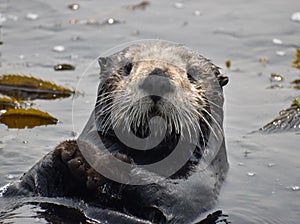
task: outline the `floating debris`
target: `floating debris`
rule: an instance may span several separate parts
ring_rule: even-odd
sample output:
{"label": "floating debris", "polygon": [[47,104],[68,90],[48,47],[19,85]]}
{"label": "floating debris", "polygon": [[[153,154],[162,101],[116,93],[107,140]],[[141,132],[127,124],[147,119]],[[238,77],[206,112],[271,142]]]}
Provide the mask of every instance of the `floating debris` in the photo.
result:
{"label": "floating debris", "polygon": [[279,45],[283,44],[282,40],[274,38],[272,41],[273,43]]}
{"label": "floating debris", "polygon": [[177,8],[180,9],[184,7],[184,4],[180,2],[177,2],[173,5]]}
{"label": "floating debris", "polygon": [[80,22],[79,21],[78,19],[71,19],[70,21],[69,19],[69,24],[74,25]]}
{"label": "floating debris", "polygon": [[28,13],[26,16],[27,19],[32,20],[37,20],[39,17],[39,15],[34,13]]}
{"label": "floating debris", "polygon": [[59,120],[45,112],[35,109],[31,108],[27,109],[20,108],[16,109],[10,109],[8,110],[4,113],[0,115],[0,122],[4,124],[9,128],[18,128],[16,129],[32,128],[38,126],[54,124],[57,124],[58,121]]}
{"label": "floating debris", "polygon": [[86,22],[86,24],[92,25],[97,24],[98,24],[98,21],[97,20],[93,18],[89,18]]}
{"label": "floating debris", "polygon": [[[75,24],[92,25],[98,24],[101,25],[111,25],[115,24],[122,23],[122,21],[112,18],[109,18],[102,22],[100,22],[94,18],[91,18],[82,20],[74,19],[69,20],[69,24],[75,25]],[[57,51],[60,52],[62,51]]]}
{"label": "floating debris", "polygon": [[291,83],[291,84],[295,84],[300,85],[300,79],[295,79],[297,80],[293,80]]}
{"label": "floating debris", "polygon": [[75,3],[73,4],[71,4],[67,7],[70,9],[75,11],[79,9],[80,7],[80,5]]}
{"label": "floating debris", "polygon": [[61,45],[58,45],[53,47],[53,51],[57,52],[61,52],[65,51],[65,47]]}
{"label": "floating debris", "polygon": [[292,21],[296,22],[300,22],[300,12],[296,12],[292,14],[290,18]]}
{"label": "floating debris", "polygon": [[232,61],[228,60],[225,62],[226,68],[228,68],[228,70],[231,66],[231,62]]}
{"label": "floating debris", "polygon": [[77,41],[82,39],[80,36],[76,35],[74,36],[72,36],[71,40],[73,41]]}
{"label": "floating debris", "polygon": [[254,172],[248,172],[247,175],[252,177],[256,175],[255,174]]}
{"label": "floating debris", "polygon": [[295,86],[292,87],[297,90],[300,90],[300,79],[295,79],[297,80],[294,80],[290,83]]}
{"label": "floating debris", "polygon": [[57,64],[59,65],[55,65],[54,68],[55,71],[60,71],[71,70],[75,70],[75,66],[74,66],[70,64]]}
{"label": "floating debris", "polygon": [[300,49],[296,49],[294,60],[292,61],[291,66],[295,68],[300,69]]}
{"label": "floating debris", "polygon": [[18,100],[23,100],[46,99],[51,99],[64,98],[69,97],[74,94],[74,91],[68,88],[63,87],[55,84],[49,81],[45,81],[41,79],[29,76],[20,75],[14,74],[7,74],[0,76],[0,93],[1,93],[14,98]]}
{"label": "floating debris", "polygon": [[132,5],[127,6],[127,9],[132,11],[138,9],[142,9],[144,10],[149,4],[150,6],[150,2],[148,1],[142,1],[142,2]]}
{"label": "floating debris", "polygon": [[279,116],[258,130],[265,133],[273,133],[287,131],[300,131],[300,103],[299,99],[295,98],[292,103],[290,107],[279,112]]}
{"label": "floating debris", "polygon": [[271,73],[270,78],[271,81],[274,82],[280,82],[284,80],[283,76],[279,74],[273,73]]}
{"label": "floating debris", "polygon": [[5,110],[17,108],[21,105],[18,103],[19,102],[15,100],[10,98],[3,97],[1,98],[0,99],[0,110]]}
{"label": "floating debris", "polygon": [[279,56],[284,56],[286,53],[283,51],[276,51],[276,54]]}
{"label": "floating debris", "polygon": [[292,106],[294,106],[298,107],[299,110],[300,108],[300,102],[298,98],[295,98],[293,101]]}
{"label": "floating debris", "polygon": [[259,60],[260,63],[266,63],[268,60],[264,57],[260,57]]}
{"label": "floating debris", "polygon": [[278,89],[283,88],[283,85],[281,84],[274,84],[270,85],[267,89]]}

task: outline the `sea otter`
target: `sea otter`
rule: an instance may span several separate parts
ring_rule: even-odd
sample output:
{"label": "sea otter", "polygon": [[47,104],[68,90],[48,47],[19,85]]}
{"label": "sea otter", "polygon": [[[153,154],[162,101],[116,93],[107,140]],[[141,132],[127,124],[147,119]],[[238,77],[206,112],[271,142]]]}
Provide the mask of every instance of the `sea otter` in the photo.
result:
{"label": "sea otter", "polygon": [[50,197],[64,197],[77,198],[117,213],[122,219],[122,223],[193,223],[201,213],[212,208],[217,198],[218,192],[227,172],[228,167],[223,130],[223,94],[222,87],[227,84],[228,78],[220,73],[219,68],[207,59],[196,52],[178,44],[161,41],[145,41],[130,46],[108,57],[99,57],[99,63],[101,68],[100,79],[94,111],[78,139],[62,142],[21,177],[20,181],[9,186],[4,196],[23,195]]}

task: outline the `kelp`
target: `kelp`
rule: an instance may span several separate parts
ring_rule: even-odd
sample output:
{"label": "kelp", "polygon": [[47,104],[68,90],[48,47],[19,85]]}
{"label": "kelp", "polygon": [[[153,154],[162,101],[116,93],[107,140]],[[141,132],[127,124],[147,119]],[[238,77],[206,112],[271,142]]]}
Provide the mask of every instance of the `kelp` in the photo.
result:
{"label": "kelp", "polygon": [[4,97],[0,97],[0,110],[6,110],[11,109],[18,108],[20,104],[17,100],[9,98]]}
{"label": "kelp", "polygon": [[48,99],[66,98],[71,96],[74,92],[73,90],[54,84],[54,83],[30,76],[21,75],[13,74],[5,74],[0,77],[0,93],[14,98],[20,100]]}
{"label": "kelp", "polygon": [[270,81],[273,82],[280,82],[284,80],[283,76],[279,74],[275,73],[271,73],[270,76]]}
{"label": "kelp", "polygon": [[296,79],[292,81],[291,84],[292,84],[294,89],[299,90],[300,90],[300,79]]}
{"label": "kelp", "polygon": [[291,66],[295,68],[300,69],[300,49],[296,49],[294,60],[292,61]]}
{"label": "kelp", "polygon": [[150,2],[148,1],[142,1],[142,2],[135,4],[127,6],[127,9],[133,11],[137,9],[145,9],[149,4],[150,6]]}
{"label": "kelp", "polygon": [[226,60],[225,63],[226,68],[229,69],[230,69],[231,65],[231,61],[230,60]]}
{"label": "kelp", "polygon": [[265,133],[271,133],[287,131],[300,131],[300,102],[298,98],[294,99],[290,107],[279,112],[279,116],[274,119],[258,130]]}
{"label": "kelp", "polygon": [[38,126],[46,125],[57,124],[58,121],[59,120],[45,112],[35,109],[31,108],[27,109],[22,108],[19,108],[15,109],[9,109],[4,113],[0,115],[0,123],[6,124],[5,125],[9,128],[16,128],[20,129],[27,128],[32,128]]}
{"label": "kelp", "polygon": [[54,70],[57,71],[75,70],[75,66],[74,66],[70,64],[58,64],[54,66]]}

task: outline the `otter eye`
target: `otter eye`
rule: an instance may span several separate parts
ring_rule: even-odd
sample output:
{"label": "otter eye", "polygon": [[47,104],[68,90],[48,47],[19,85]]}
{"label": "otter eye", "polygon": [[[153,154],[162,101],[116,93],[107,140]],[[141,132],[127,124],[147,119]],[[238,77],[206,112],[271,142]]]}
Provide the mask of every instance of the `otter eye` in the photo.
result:
{"label": "otter eye", "polygon": [[132,63],[127,63],[124,67],[124,75],[128,76],[130,73],[132,69],[133,65]]}

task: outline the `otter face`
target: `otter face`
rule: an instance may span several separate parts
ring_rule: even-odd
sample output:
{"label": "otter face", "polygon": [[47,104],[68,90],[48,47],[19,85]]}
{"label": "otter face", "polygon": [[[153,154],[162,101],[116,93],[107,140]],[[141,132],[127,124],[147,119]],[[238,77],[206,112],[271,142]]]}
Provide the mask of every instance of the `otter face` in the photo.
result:
{"label": "otter face", "polygon": [[[206,94],[208,90],[203,84],[202,74],[208,74],[207,77],[211,77],[219,81],[220,86],[226,84],[227,77],[221,76],[216,66],[215,66],[206,59],[179,45],[161,44],[151,44],[139,45],[130,47],[108,58],[99,58],[101,69],[102,81],[99,88],[99,92],[96,107],[96,114],[100,124],[101,128],[104,132],[110,129],[121,128],[128,131],[132,131],[141,138],[149,135],[149,122],[153,117],[158,116],[164,119],[166,128],[168,134],[184,134],[187,138],[191,138],[193,133],[198,132],[204,139],[203,133],[208,133],[202,129],[209,129],[212,118],[210,112],[210,107]],[[157,133],[162,128],[158,128]]]}

